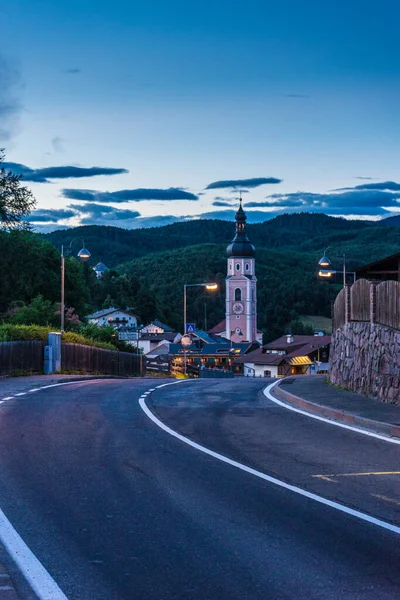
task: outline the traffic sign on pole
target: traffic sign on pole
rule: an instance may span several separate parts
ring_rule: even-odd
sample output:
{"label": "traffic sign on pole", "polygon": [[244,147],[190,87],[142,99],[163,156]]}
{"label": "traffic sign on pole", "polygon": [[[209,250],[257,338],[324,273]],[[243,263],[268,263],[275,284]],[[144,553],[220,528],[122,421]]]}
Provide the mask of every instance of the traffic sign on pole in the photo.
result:
{"label": "traffic sign on pole", "polygon": [[186,334],[195,333],[196,327],[195,323],[186,323],[186,330],[185,332]]}

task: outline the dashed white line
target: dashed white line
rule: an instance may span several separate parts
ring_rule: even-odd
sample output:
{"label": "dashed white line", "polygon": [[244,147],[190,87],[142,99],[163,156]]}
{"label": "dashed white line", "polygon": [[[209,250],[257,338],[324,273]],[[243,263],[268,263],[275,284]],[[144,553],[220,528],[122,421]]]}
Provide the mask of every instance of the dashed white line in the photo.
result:
{"label": "dashed white line", "polygon": [[394,444],[400,444],[400,438],[393,438],[380,434],[369,431],[368,430],[349,425],[317,415],[308,412],[285,403],[272,396],[270,392],[280,381],[276,381],[263,390],[264,395],[270,400],[276,404],[284,408],[322,422],[358,433]]}
{"label": "dashed white line", "polygon": [[[225,463],[277,486],[285,489],[346,514],[384,529],[400,535],[400,527],[371,516],[341,504],[317,495],[268,475],[231,459],[195,442],[173,430],[157,418],[150,410],[147,406],[144,398],[139,398],[139,405],[146,415],[159,427],[167,433],[199,451]],[[182,382],[181,381],[168,384],[164,384],[155,389]]]}
{"label": "dashed white line", "polygon": [[26,395],[26,392],[21,392],[16,394],[15,393],[14,397],[18,397],[21,396]]}

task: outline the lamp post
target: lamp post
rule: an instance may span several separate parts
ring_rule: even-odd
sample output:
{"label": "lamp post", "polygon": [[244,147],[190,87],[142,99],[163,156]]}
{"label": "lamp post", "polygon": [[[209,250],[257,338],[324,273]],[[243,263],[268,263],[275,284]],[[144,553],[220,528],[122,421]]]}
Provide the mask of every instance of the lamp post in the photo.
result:
{"label": "lamp post", "polygon": [[[196,283],[194,284],[184,284],[184,330],[183,335],[186,335],[187,317],[187,287],[205,287],[207,291],[215,291],[219,288],[217,283]],[[186,350],[184,353],[184,372],[186,375]]]}
{"label": "lamp post", "polygon": [[[74,238],[70,243],[68,248],[64,252],[64,245],[61,246],[61,333],[64,333],[65,305],[65,256],[71,254],[72,250],[72,245],[78,238]],[[82,249],[78,252],[77,256],[84,261],[90,258],[91,254],[85,246],[84,240],[82,238]]]}
{"label": "lamp post", "polygon": [[327,258],[326,253],[329,248],[325,248],[323,256],[318,263],[319,267],[323,267],[324,268],[319,270],[318,275],[321,278],[327,279],[331,278],[335,274],[343,274],[343,287],[347,286],[346,285],[346,275],[353,275],[353,282],[357,281],[356,280],[356,272],[347,271],[346,266],[346,257],[343,253],[343,270],[335,270],[331,268],[331,261]]}

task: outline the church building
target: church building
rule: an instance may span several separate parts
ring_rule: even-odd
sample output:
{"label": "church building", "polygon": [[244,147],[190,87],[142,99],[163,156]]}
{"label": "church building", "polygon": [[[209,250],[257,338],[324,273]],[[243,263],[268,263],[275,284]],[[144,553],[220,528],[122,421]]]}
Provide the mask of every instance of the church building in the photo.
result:
{"label": "church building", "polygon": [[235,216],[236,226],[236,235],[227,249],[226,305],[226,319],[209,331],[211,333],[224,337],[236,343],[257,341],[262,343],[262,332],[257,329],[257,281],[255,273],[255,249],[248,238],[246,231],[246,222],[247,218],[242,206],[242,202],[240,198],[240,206]]}

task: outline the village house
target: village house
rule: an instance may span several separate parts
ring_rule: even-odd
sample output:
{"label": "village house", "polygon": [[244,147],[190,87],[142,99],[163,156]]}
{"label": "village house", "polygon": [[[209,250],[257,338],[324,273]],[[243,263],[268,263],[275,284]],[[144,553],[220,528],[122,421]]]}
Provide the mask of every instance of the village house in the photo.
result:
{"label": "village house", "polygon": [[100,310],[86,316],[87,323],[92,323],[99,326],[106,325],[111,325],[116,328],[123,327],[137,328],[137,316],[128,310],[124,310],[112,307]]}
{"label": "village house", "polygon": [[299,375],[315,373],[327,373],[329,366],[329,352],[331,340],[331,336],[318,334],[312,336],[288,334],[245,355],[235,359],[235,363],[240,369],[244,376],[269,377],[284,377],[290,375]]}
{"label": "village house", "polygon": [[189,336],[192,338],[192,345],[186,348],[179,342],[170,345],[170,355],[173,357],[175,365],[178,367],[183,365],[184,358],[186,352],[186,361],[188,366],[198,367],[203,366],[209,368],[218,368],[226,370],[236,370],[235,363],[235,357],[243,356],[246,352],[250,352],[259,346],[257,342],[245,342],[241,343],[199,330]]}

